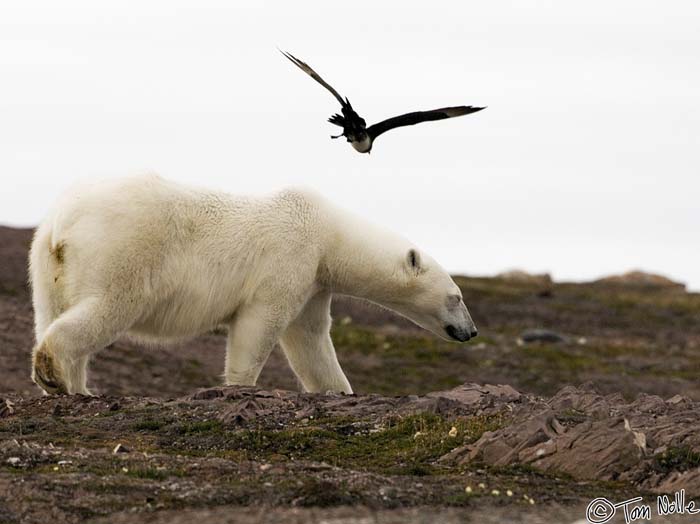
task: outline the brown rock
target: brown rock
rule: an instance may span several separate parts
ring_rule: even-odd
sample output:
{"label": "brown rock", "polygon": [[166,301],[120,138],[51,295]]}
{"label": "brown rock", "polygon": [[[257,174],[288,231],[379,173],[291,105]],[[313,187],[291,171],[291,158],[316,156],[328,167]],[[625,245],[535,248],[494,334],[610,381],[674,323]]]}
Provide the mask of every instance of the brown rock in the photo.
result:
{"label": "brown rock", "polygon": [[496,278],[516,283],[531,284],[539,285],[545,287],[551,286],[552,282],[552,278],[548,273],[538,274],[530,273],[522,270],[514,269],[496,275]]}
{"label": "brown rock", "polygon": [[222,388],[207,388],[205,389],[200,389],[191,395],[190,394],[190,399],[195,400],[209,400],[217,398],[222,398],[224,395]]}
{"label": "brown rock", "polygon": [[595,283],[612,284],[616,284],[633,287],[665,289],[675,289],[681,291],[685,291],[685,284],[674,281],[661,275],[646,272],[638,270],[634,270],[623,274],[604,277],[595,281]]}
{"label": "brown rock", "polygon": [[[564,388],[548,401],[543,402],[530,398],[525,401],[509,404],[514,410],[514,415],[507,425],[496,431],[485,433],[477,442],[457,449],[444,456],[441,460],[462,463],[475,462],[495,466],[529,464],[545,471],[566,473],[580,479],[601,480],[624,480],[633,482],[641,488],[658,492],[670,491],[684,487],[688,493],[700,494],[700,468],[695,468],[692,453],[700,454],[700,416],[697,403],[685,399],[668,402],[657,396],[641,394],[631,403],[619,395],[601,396],[589,387],[578,388],[570,386]],[[686,462],[670,463],[659,468],[657,455],[662,451],[681,447],[692,457]],[[478,403],[480,399],[474,390],[465,384],[461,398],[467,402]],[[503,406],[507,402],[500,400],[497,404]]]}
{"label": "brown rock", "polygon": [[0,418],[4,418],[13,415],[15,411],[13,407],[15,405],[7,399],[0,399]]}
{"label": "brown rock", "polygon": [[249,421],[257,418],[266,416],[272,413],[275,407],[282,403],[274,399],[264,398],[246,398],[237,402],[231,407],[219,415],[218,419],[225,424],[230,425],[242,425]]}
{"label": "brown rock", "polygon": [[520,400],[522,395],[509,385],[492,385],[464,384],[450,390],[430,393],[426,396],[436,398],[444,398],[452,400],[468,405],[477,405],[494,400],[505,402],[516,402]]}

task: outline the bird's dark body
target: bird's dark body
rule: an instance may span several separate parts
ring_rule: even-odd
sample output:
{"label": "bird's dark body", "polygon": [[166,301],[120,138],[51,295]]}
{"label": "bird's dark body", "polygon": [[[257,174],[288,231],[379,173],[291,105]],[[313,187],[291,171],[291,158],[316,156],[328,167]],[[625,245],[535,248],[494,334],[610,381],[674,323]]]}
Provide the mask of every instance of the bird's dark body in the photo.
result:
{"label": "bird's dark body", "polygon": [[484,107],[464,106],[448,107],[434,110],[413,112],[387,119],[371,126],[367,127],[365,120],[353,109],[347,97],[343,99],[334,88],[327,83],[309,66],[289,53],[282,52],[288,59],[332,93],[341,105],[341,114],[334,114],[327,121],[342,128],[343,132],[339,135],[330,137],[334,139],[344,136],[357,152],[369,153],[376,138],[385,132],[398,127],[408,126],[427,121],[433,121],[465,115],[482,110]]}
{"label": "bird's dark body", "polygon": [[332,138],[338,138],[341,136],[345,136],[348,142],[356,142],[360,143],[366,140],[368,136],[367,131],[366,121],[355,112],[347,98],[341,108],[342,115],[338,114],[333,115],[327,120],[331,123],[343,128],[342,135],[332,136]]}

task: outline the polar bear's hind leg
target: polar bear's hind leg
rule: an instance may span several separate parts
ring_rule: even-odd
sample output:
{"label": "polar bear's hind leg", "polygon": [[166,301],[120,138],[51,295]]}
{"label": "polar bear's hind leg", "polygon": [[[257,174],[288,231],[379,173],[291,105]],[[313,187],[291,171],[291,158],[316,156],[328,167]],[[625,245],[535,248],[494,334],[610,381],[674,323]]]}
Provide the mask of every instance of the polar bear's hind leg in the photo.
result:
{"label": "polar bear's hind leg", "polygon": [[78,393],[88,395],[86,371],[90,355],[108,345],[130,327],[134,315],[127,311],[121,311],[106,301],[99,299],[87,299],[70,308],[51,323],[33,351],[33,361],[32,380],[45,391],[52,394],[69,394]]}

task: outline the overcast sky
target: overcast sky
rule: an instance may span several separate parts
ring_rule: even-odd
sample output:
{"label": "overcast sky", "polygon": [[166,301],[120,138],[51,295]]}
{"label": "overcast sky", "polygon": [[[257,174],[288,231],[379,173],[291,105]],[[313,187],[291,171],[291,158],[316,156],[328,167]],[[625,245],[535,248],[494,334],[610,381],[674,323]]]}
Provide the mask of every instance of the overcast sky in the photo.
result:
{"label": "overcast sky", "polygon": [[[687,1],[388,2],[139,1],[93,2],[7,1],[0,6],[0,224],[35,225],[58,193],[76,180],[153,170],[172,179],[243,193],[264,193],[289,185],[311,186],[341,205],[404,234],[455,273],[490,274],[511,268],[551,272],[556,279],[582,280],[636,268],[662,273],[700,290],[700,3]],[[371,123],[403,112],[452,105],[488,105],[488,110],[462,118],[401,129],[379,137],[371,155],[359,155],[344,142],[328,139],[337,129],[325,121],[339,107],[332,96],[277,53],[277,45],[308,62]]]}

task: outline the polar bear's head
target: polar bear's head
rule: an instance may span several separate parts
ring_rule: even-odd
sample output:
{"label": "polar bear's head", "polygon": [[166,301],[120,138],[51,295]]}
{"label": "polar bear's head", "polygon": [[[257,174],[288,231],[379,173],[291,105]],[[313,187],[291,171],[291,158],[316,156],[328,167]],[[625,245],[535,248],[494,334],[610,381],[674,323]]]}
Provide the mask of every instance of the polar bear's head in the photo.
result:
{"label": "polar bear's head", "polygon": [[405,253],[403,259],[399,263],[400,267],[394,274],[391,296],[385,305],[412,320],[419,325],[443,338],[463,342],[478,335],[476,327],[463,300],[461,291],[447,272],[432,258],[411,246]]}

